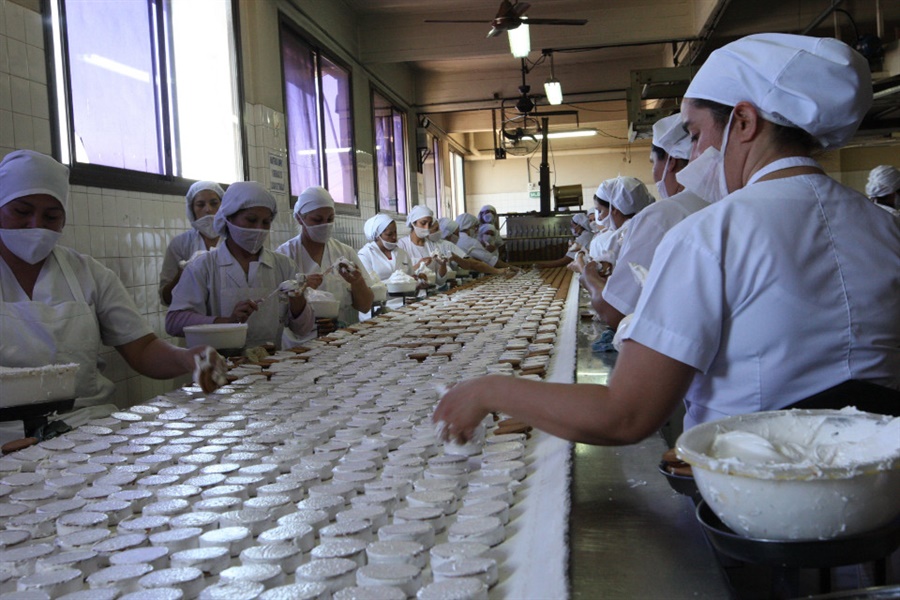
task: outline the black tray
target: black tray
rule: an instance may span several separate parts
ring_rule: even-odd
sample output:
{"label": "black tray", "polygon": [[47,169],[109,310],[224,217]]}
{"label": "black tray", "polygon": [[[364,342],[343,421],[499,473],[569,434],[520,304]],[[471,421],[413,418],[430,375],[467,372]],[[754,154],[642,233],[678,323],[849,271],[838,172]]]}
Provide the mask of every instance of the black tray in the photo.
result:
{"label": "black tray", "polygon": [[658,466],[659,471],[666,479],[673,490],[678,493],[690,497],[696,503],[701,501],[702,498],[695,481],[693,477],[674,474],[666,471],[666,461],[661,461]]}
{"label": "black tray", "polygon": [[736,534],[722,523],[705,501],[701,501],[696,508],[697,517],[714,548],[727,556],[750,563],[791,568],[825,568],[837,566],[859,564],[884,558],[900,546],[900,517],[877,530],[831,540],[803,541],[787,541],[750,538]]}

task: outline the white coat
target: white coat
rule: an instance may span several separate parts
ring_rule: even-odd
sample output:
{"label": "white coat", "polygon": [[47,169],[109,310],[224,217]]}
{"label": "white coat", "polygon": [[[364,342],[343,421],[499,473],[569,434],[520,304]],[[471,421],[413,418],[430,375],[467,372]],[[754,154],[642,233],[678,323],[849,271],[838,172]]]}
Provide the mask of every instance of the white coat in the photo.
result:
{"label": "white coat", "polygon": [[376,242],[372,241],[367,243],[358,253],[359,259],[367,273],[375,273],[381,281],[386,281],[394,271],[399,270],[409,275],[412,275],[412,264],[406,251],[399,247],[395,248],[391,253],[391,259],[387,258],[384,253],[378,246]]}
{"label": "white coat", "polygon": [[[301,233],[278,247],[276,252],[288,256],[293,262],[296,270],[304,274],[319,274],[326,270],[342,257],[353,261],[361,272],[369,288],[373,283],[365,267],[352,247],[333,238],[329,239],[325,246],[321,264],[314,261],[303,246],[301,242]],[[359,314],[352,304],[351,285],[335,271],[324,276],[322,285],[317,289],[332,293],[340,303],[339,320],[347,324],[353,324],[359,322]]]}
{"label": "white coat", "polygon": [[[680,222],[666,235],[657,249],[627,337],[698,370],[687,393],[685,427],[735,414],[782,408],[850,379],[858,379],[900,390],[900,228],[862,195],[824,175],[806,175],[756,182],[767,171],[761,171],[742,189]],[[810,159],[796,158],[773,162],[769,168],[816,163]]]}
{"label": "white coat", "polygon": [[488,252],[478,240],[470,236],[466,233],[462,232],[456,245],[469,256],[493,266],[499,261],[499,253],[495,251],[494,253]]}
{"label": "white coat", "polygon": [[159,288],[160,300],[164,306],[166,304],[162,299],[162,289],[176,278],[180,269],[179,263],[190,259],[195,252],[207,250],[206,244],[202,235],[196,229],[191,229],[176,236],[171,240],[166,250],[160,274]]}

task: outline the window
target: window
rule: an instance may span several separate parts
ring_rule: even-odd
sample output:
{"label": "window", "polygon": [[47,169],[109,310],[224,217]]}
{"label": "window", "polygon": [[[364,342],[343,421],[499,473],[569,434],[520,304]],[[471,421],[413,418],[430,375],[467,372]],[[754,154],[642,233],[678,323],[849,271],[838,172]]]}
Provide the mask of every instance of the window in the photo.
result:
{"label": "window", "polygon": [[464,160],[462,155],[454,151],[450,151],[451,163],[451,182],[452,204],[451,213],[458,214],[465,212],[465,195]]}
{"label": "window", "polygon": [[377,185],[380,210],[407,213],[406,125],[406,114],[390,104],[381,94],[373,91],[373,100],[377,178]]}
{"label": "window", "polygon": [[435,214],[435,218],[439,218],[443,216],[445,211],[442,203],[441,184],[441,169],[442,162],[440,152],[440,140],[429,133],[427,137],[430,149],[423,163],[423,177],[425,200],[425,204],[431,208]]}
{"label": "window", "polygon": [[243,178],[240,106],[231,0],[133,0],[126,2],[105,2],[99,11],[96,0],[55,0],[51,3],[62,160],[74,166],[95,165],[165,176],[229,182]]}
{"label": "window", "polygon": [[317,48],[306,42],[286,23],[282,23],[281,32],[282,63],[285,86],[286,126],[287,130],[291,194],[297,196],[310,185],[320,185],[327,188],[336,202],[355,206],[356,200],[352,106],[350,71],[326,56]]}

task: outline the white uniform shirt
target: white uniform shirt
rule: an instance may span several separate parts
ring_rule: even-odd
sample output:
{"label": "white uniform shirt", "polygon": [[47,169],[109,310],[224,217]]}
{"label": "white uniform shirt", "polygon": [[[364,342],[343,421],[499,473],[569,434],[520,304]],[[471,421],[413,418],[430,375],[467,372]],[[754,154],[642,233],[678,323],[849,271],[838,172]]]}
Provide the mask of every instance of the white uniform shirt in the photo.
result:
{"label": "white uniform shirt", "polygon": [[685,427],[735,414],[782,408],[852,378],[900,389],[900,230],[863,196],[823,175],[805,175],[755,183],[685,219],[666,235],[656,253],[629,332],[625,336],[698,370],[687,393]]}
{"label": "white uniform shirt", "polygon": [[359,259],[367,273],[376,273],[381,281],[386,281],[394,271],[398,270],[412,276],[412,265],[409,256],[402,248],[398,247],[391,251],[391,259],[387,258],[382,250],[378,247],[377,243],[373,241],[366,244],[358,253]]}
{"label": "white uniform shirt", "polygon": [[653,203],[639,213],[630,220],[617,260],[619,267],[613,271],[602,292],[603,299],[622,314],[627,315],[634,312],[641,293],[642,287],[632,274],[629,264],[634,263],[642,266],[649,270],[655,250],[667,232],[675,225],[709,204],[690,191],[685,190],[666,199]]}
{"label": "white uniform shirt", "polygon": [[[295,266],[289,259],[264,248],[261,252],[257,261],[251,263],[247,274],[224,243],[206,254],[188,263],[174,291],[169,313],[186,310],[206,317],[197,322],[213,323],[216,317],[231,315],[236,304],[240,301],[266,299],[247,321],[248,327],[246,346],[251,347],[273,342],[279,349],[282,345],[285,325],[296,334],[295,342],[313,333],[315,323],[312,308],[307,304],[303,312],[295,319],[291,318],[289,304],[274,297],[265,298],[284,281],[294,278]],[[180,331],[173,331],[172,335],[181,335]]]}
{"label": "white uniform shirt", "polygon": [[478,240],[463,232],[459,234],[459,239],[456,245],[471,257],[477,259],[490,265],[495,266],[499,259],[499,253],[495,251],[494,253],[488,252]]}
{"label": "white uniform shirt", "polygon": [[[577,243],[580,247],[579,251],[582,249],[589,252],[590,245],[595,235],[590,230],[585,230],[575,238],[573,243]],[[576,251],[571,251],[566,253],[566,256],[574,260],[578,252]]]}
{"label": "white uniform shirt", "polygon": [[[360,260],[356,251],[350,246],[332,238],[326,241],[321,264],[315,262],[301,244],[301,233],[278,247],[276,252],[286,255],[293,260],[297,271],[307,275],[312,274],[321,274],[330,267],[342,257],[354,262],[362,274],[367,286],[371,287],[373,283],[366,268]],[[324,276],[323,283],[318,289],[332,293],[340,303],[339,320],[347,324],[353,324],[359,322],[359,314],[352,304],[351,285],[335,271]]]}
{"label": "white uniform shirt", "polygon": [[[434,242],[426,240],[423,246],[418,246],[413,243],[409,236],[398,239],[398,247],[404,250],[410,258],[411,267],[415,273],[417,263],[422,259],[432,257],[435,252],[442,254],[446,252]],[[428,268],[435,272],[436,276],[436,282],[439,286],[445,282],[445,277],[441,277],[433,263],[426,268]]]}
{"label": "white uniform shirt", "polygon": [[166,250],[160,274],[159,291],[161,303],[166,304],[162,300],[162,289],[174,280],[178,274],[180,261],[188,261],[196,251],[206,251],[207,247],[201,234],[196,230],[192,229],[178,235],[172,239]]}
{"label": "white uniform shirt", "polygon": [[596,260],[600,260],[601,257],[609,255],[610,249],[615,242],[615,238],[618,230],[607,229],[594,235],[589,246],[589,255]]}

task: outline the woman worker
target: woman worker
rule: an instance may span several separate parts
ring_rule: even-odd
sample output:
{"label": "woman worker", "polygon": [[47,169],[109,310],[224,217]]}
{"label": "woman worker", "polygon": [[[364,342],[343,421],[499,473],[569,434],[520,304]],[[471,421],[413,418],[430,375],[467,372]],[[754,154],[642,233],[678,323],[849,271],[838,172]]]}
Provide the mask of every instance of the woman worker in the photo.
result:
{"label": "woman worker", "polygon": [[865,190],[868,197],[879,206],[894,216],[900,215],[900,172],[897,168],[887,165],[880,165],[870,171]]}
{"label": "woman worker", "polygon": [[170,335],[184,336],[184,326],[215,323],[248,323],[246,347],[252,347],[272,343],[279,348],[299,343],[314,334],[315,322],[313,312],[302,293],[288,294],[288,302],[284,303],[272,295],[284,281],[294,279],[295,267],[291,260],[264,247],[277,210],[275,198],[257,182],[237,182],[230,185],[224,195],[222,204],[215,216],[215,230],[226,242],[189,262],[173,292],[172,303],[166,316],[166,330]]}
{"label": "woman worker", "polygon": [[214,215],[218,211],[224,191],[217,183],[210,181],[198,181],[191,186],[186,195],[186,213],[193,229],[182,233],[173,238],[167,247],[160,275],[159,293],[163,305],[167,306],[171,304],[172,290],[178,282],[183,269],[181,265],[189,260],[195,253],[209,250],[217,245],[219,237],[214,228]]}
{"label": "woman worker", "polygon": [[440,237],[436,243],[445,255],[453,255],[451,266],[456,265],[470,271],[498,275],[506,272],[502,269],[496,268],[478,259],[471,257],[461,248],[457,244],[459,240],[459,226],[456,221],[448,217],[441,217],[432,227],[432,235],[439,233]]}
{"label": "woman worker", "polygon": [[413,273],[410,259],[406,251],[398,247],[396,222],[391,218],[383,213],[379,213],[367,220],[364,226],[364,233],[368,241],[358,253],[359,259],[367,273],[375,273],[382,282],[390,278],[393,273],[398,270],[412,277]]}
{"label": "woman worker", "polygon": [[[682,103],[682,119],[694,142],[694,157],[679,179],[689,189],[704,180],[715,203],[676,225],[658,247],[630,329],[608,386],[551,384],[506,377],[487,377],[461,383],[444,396],[433,418],[448,423],[450,437],[465,438],[489,411],[501,411],[561,437],[589,443],[613,445],[635,443],[656,431],[683,398],[686,405],[685,427],[737,414],[811,404],[805,400],[833,388],[862,387],[883,392],[882,412],[900,412],[900,229],[865,197],[829,178],[809,154],[816,148],[840,148],[852,137],[873,99],[867,60],[840,41],[784,34],[762,34],[745,37],[713,52],[691,82]],[[853,393],[842,401],[852,404],[862,396]]]}
{"label": "woman worker", "polygon": [[408,214],[406,223],[410,230],[409,235],[399,240],[399,245],[410,257],[413,263],[413,271],[416,272],[423,264],[436,273],[438,285],[443,284],[447,269],[447,260],[443,257],[443,253],[429,238],[434,221],[433,216],[433,211],[425,205],[415,205]]}
{"label": "woman worker", "polygon": [[[53,364],[77,363],[75,409],[91,408],[65,417],[68,425],[75,426],[88,419],[107,415],[117,409],[110,403],[114,384],[102,376],[99,361],[101,345],[113,346],[130,366],[143,375],[159,379],[168,379],[192,372],[195,358],[208,348],[180,349],[156,337],[137,310],[130,295],[114,273],[89,256],[56,245],[66,222],[68,191],[68,168],[48,156],[27,150],[9,153],[0,163],[0,341],[0,365],[8,367],[35,367]],[[215,363],[222,364],[213,351]]]}
{"label": "woman worker", "polygon": [[573,243],[567,251],[566,254],[558,259],[536,263],[536,266],[541,269],[555,268],[569,265],[575,258],[579,252],[588,252],[592,240],[594,236],[591,230],[589,217],[583,213],[576,213],[572,218],[570,229],[574,239]]}
{"label": "woman worker", "polygon": [[[359,313],[370,311],[374,298],[368,273],[359,259],[354,249],[332,237],[335,215],[335,203],[329,192],[321,186],[311,186],[299,195],[293,213],[300,228],[300,233],[277,248],[276,252],[286,255],[292,259],[299,271],[307,276],[307,286],[332,293],[340,303],[339,321],[345,324],[359,323]],[[339,268],[336,264],[342,258],[353,263],[357,269]]]}

